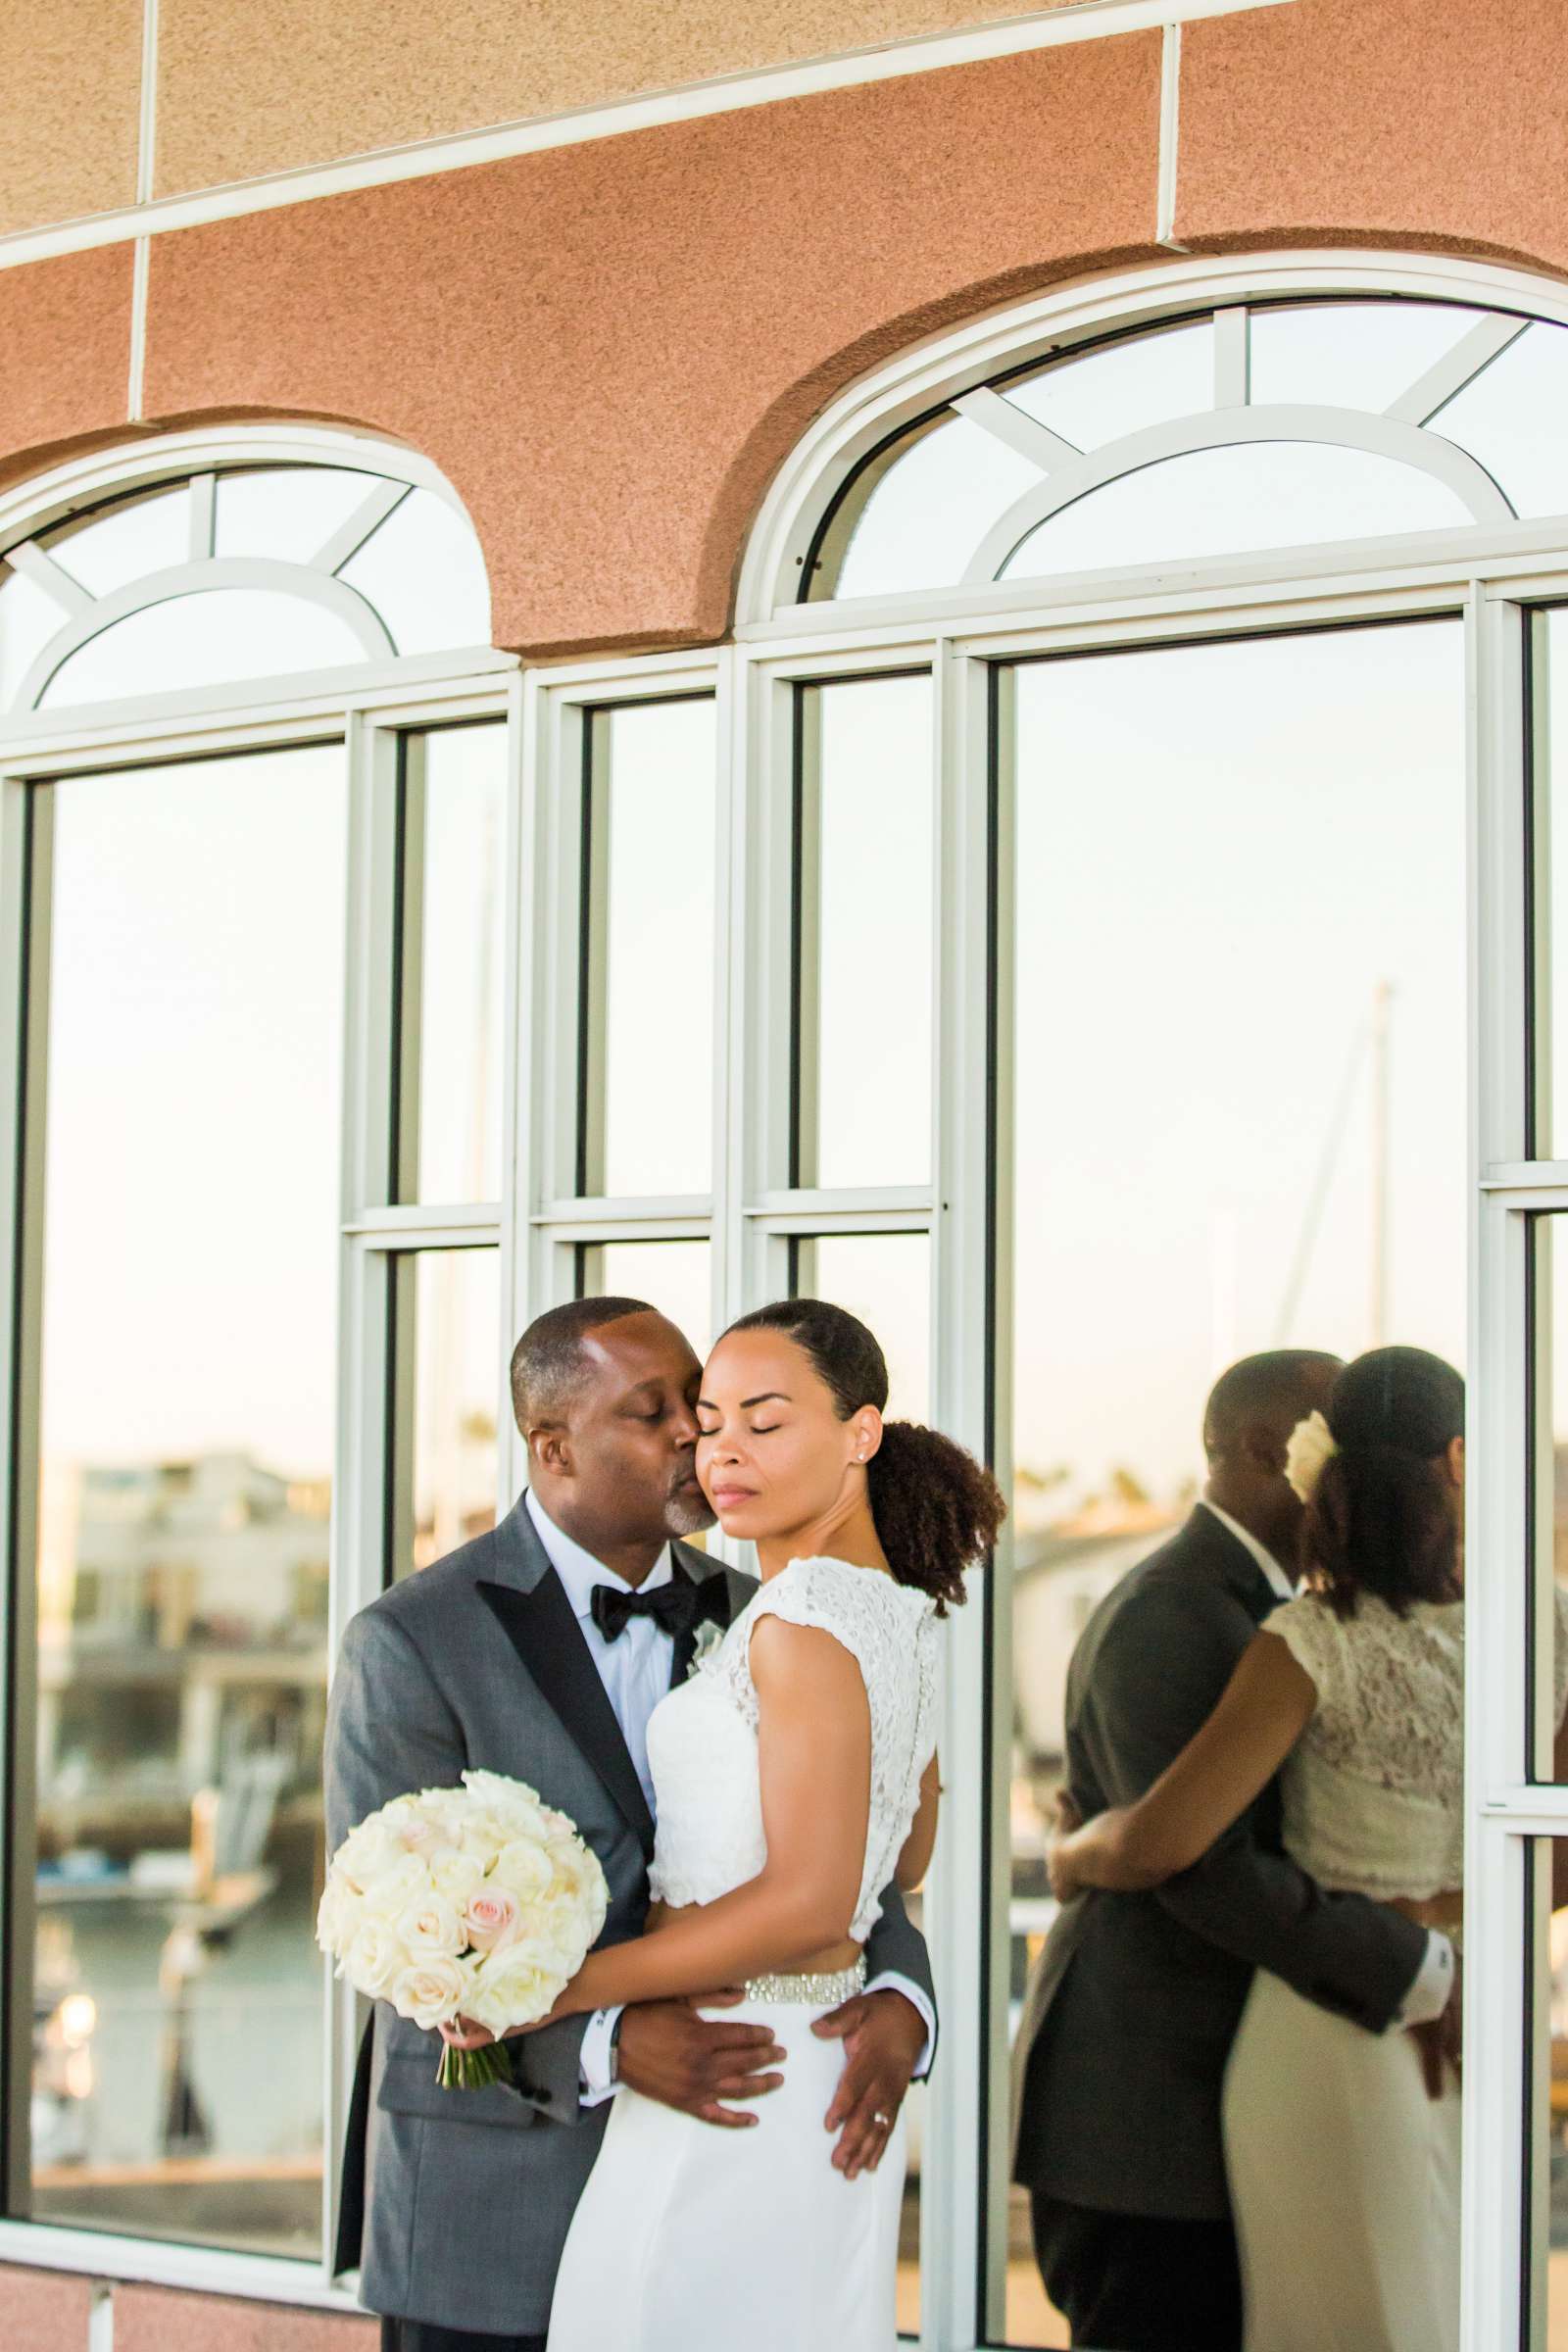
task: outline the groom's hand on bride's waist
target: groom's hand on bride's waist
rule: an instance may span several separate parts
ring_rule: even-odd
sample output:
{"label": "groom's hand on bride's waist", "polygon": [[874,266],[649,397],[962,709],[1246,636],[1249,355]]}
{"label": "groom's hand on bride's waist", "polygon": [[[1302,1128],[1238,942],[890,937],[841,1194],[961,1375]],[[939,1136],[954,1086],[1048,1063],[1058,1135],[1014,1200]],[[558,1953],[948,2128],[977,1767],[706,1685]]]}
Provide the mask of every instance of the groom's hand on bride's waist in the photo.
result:
{"label": "groom's hand on bride's waist", "polygon": [[694,1999],[648,2002],[627,2007],[621,2017],[617,2047],[616,2079],[645,2096],[717,2126],[732,2129],[754,2126],[757,2116],[726,2102],[759,2098],[781,2086],[784,2053],[768,2027],[713,2020],[698,2012],[735,2004],[744,1996],[733,1992]]}
{"label": "groom's hand on bride's waist", "polygon": [[812,2024],[815,2034],[843,2038],[846,2056],[838,2090],[825,2118],[826,2129],[840,2133],[831,2160],[852,2180],[862,2170],[875,2171],[892,2135],[900,2110],[930,2034],[930,2024],[901,1991],[887,1989],[858,1994]]}

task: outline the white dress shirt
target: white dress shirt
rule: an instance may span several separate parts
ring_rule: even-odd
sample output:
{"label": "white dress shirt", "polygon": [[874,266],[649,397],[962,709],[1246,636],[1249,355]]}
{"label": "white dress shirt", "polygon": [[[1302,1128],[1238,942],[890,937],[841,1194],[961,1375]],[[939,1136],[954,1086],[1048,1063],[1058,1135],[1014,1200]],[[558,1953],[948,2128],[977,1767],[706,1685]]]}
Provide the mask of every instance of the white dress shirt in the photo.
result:
{"label": "white dress shirt", "polygon": [[[1412,2026],[1432,2021],[1445,2011],[1452,1990],[1455,1964],[1452,1944],[1446,1935],[1429,1930],[1426,1954],[1395,2021],[1398,2026]],[[1295,1598],[1295,1588],[1276,1559],[1251,1533],[1206,1495],[1200,1499],[1202,1506],[1247,1549],[1282,1603]]]}
{"label": "white dress shirt", "polygon": [[[618,1639],[608,1642],[592,1619],[592,1592],[600,1584],[633,1590],[553,1522],[530,1490],[524,1502],[535,1531],[567,1594],[582,1635],[617,1719],[651,1812],[655,1809],[655,1792],[648,1763],[646,1727],[655,1707],[668,1694],[673,1668],[674,1637],[649,1616],[631,1616]],[[593,2105],[613,2094],[613,2033],[622,2010],[617,2007],[592,2013],[580,2053],[582,2104]],[[935,2026],[933,2006],[920,1988],[895,1972],[884,1972],[867,1985],[867,1991],[895,1989],[906,1998],[927,2027],[927,2038],[915,2070],[917,2079],[929,2069]],[[671,1581],[676,1571],[668,1544],[649,1575],[635,1591],[648,1592]]]}

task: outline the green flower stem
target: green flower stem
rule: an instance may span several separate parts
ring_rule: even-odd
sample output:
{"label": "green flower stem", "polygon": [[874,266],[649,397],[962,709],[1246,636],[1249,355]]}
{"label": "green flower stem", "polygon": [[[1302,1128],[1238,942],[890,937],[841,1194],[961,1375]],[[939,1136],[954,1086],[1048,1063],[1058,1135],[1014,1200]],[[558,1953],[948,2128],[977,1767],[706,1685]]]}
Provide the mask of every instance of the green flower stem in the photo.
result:
{"label": "green flower stem", "polygon": [[466,2050],[445,2044],[438,2074],[438,2086],[448,2090],[469,2090],[486,2088],[499,2083],[512,2084],[514,2080],[510,2053],[504,2041],[496,2041],[478,2048]]}

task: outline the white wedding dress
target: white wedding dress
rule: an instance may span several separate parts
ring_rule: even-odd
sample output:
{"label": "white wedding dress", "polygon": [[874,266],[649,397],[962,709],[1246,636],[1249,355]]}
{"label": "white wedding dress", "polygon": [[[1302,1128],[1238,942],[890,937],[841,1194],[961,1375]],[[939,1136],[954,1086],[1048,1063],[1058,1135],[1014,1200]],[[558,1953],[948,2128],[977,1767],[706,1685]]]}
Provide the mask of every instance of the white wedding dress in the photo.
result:
{"label": "white wedding dress", "polygon": [[[863,1963],[836,1978],[769,1978],[751,1984],[744,2006],[714,2013],[734,2022],[767,2024],[786,2052],[783,2087],[758,2103],[756,2127],[736,2132],[710,2126],[621,2087],[564,2248],[551,2318],[548,2352],[893,2352],[899,2222],[906,2162],[902,2117],[877,2170],[850,2181],[834,2169],[824,2120],[843,2067],[843,2043],[811,2034],[810,2023],[863,1983]],[[757,1876],[767,1857],[760,1802],[757,1696],[750,1670],[750,1633],[764,1613],[830,1632],[858,1663],[869,1700],[872,1757],[867,1847],[851,1937],[863,1945],[916,1811],[921,1778],[934,1749],[939,1639],[932,1600],[885,1575],[831,1558],[797,1559],[761,1588],[709,1658],[653,1712],[647,1736],[658,1822],[651,1895],[672,1907],[710,1902]]]}
{"label": "white wedding dress", "polygon": [[[1396,2028],[1378,2037],[1257,1972],[1227,2068],[1224,2098],[1225,2150],[1242,2262],[1247,2352],[1456,2352],[1459,2330],[1459,2090],[1429,2100],[1414,2040]],[[1463,1604],[1416,1604],[1403,1619],[1370,1596],[1346,1620],[1309,1592],[1275,1610],[1263,1629],[1282,1638],[1314,1683],[1318,1707],[1283,1770],[1284,1837],[1289,1853],[1324,1889],[1425,1900],[1463,1885]],[[1555,1722],[1561,1722],[1568,1686],[1568,1597],[1557,1592]]]}

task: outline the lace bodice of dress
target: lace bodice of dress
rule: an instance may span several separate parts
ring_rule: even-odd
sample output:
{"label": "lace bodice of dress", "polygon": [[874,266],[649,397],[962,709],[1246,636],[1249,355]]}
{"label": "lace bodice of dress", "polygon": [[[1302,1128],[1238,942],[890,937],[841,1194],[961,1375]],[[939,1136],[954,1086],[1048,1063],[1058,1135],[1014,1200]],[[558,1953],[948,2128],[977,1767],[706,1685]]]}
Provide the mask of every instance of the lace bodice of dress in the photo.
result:
{"label": "lace bodice of dress", "polygon": [[[1464,1605],[1416,1604],[1402,1619],[1372,1595],[1362,1597],[1353,1616],[1344,1620],[1310,1592],[1274,1610],[1263,1629],[1285,1641],[1318,1690],[1317,1708],[1282,1772],[1285,1844],[1296,1861],[1325,1888],[1428,1899],[1462,1886]],[[1556,1592],[1554,1722],[1561,1722],[1568,1693],[1568,1595]]]}
{"label": "lace bodice of dress", "polygon": [[935,1746],[938,1641],[933,1601],[883,1574],[827,1557],[793,1561],[756,1594],[711,1654],[655,1710],[648,1727],[648,1754],[657,1796],[657,1842],[649,1879],[654,1899],[676,1905],[710,1902],[759,1875],[765,1861],[758,1743],[759,1706],[749,1661],[752,1631],[766,1613],[830,1633],[857,1660],[866,1689],[871,1722],[871,1788],[864,1868],[851,1936],[865,1941],[916,1810],[921,1778]]}

